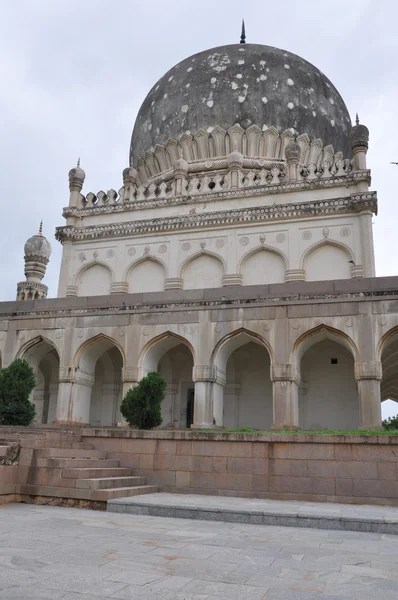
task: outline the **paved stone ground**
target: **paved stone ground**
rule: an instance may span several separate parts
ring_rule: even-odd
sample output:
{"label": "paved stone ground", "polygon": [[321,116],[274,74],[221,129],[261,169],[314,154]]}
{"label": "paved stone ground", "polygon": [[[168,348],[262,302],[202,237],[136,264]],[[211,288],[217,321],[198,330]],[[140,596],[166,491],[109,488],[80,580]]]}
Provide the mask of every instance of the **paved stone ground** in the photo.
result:
{"label": "paved stone ground", "polygon": [[398,507],[326,503],[269,500],[216,496],[157,493],[109,500],[106,509],[111,512],[153,516],[185,518],[242,523],[306,527],[398,534]]}
{"label": "paved stone ground", "polygon": [[216,522],[119,514],[55,507],[15,504],[0,507],[0,597],[9,600],[127,600],[396,600],[398,596],[398,536],[368,533],[348,532]]}

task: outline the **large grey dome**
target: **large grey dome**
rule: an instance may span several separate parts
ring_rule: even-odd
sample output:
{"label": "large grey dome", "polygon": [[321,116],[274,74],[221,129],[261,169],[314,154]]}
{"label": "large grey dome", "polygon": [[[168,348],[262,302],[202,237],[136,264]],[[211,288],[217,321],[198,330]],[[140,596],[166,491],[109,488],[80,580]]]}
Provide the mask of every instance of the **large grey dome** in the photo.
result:
{"label": "large grey dome", "polygon": [[41,257],[45,259],[49,259],[51,252],[51,244],[44,236],[40,234],[36,234],[27,240],[24,247],[24,252],[26,257]]}
{"label": "large grey dome", "polygon": [[237,122],[245,129],[251,125],[273,126],[280,132],[292,127],[300,134],[307,133],[311,139],[320,138],[324,145],[332,144],[335,151],[342,151],[345,157],[351,156],[350,142],[351,120],[346,106],[340,94],[326,76],[310,63],[296,55],[277,48],[255,44],[235,44],[215,48],[198,53],[177,64],[158,81],[146,97],[139,111],[132,136],[130,154],[130,164],[135,167],[139,159],[158,144],[164,145],[169,138],[177,140],[185,133],[194,135],[200,129],[210,132],[217,125],[227,130]]}

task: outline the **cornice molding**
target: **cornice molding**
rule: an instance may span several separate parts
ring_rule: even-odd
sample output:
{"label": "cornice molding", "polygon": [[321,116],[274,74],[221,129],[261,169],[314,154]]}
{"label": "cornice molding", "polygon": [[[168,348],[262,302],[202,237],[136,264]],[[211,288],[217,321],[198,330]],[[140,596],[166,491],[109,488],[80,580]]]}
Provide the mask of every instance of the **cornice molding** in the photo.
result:
{"label": "cornice molding", "polygon": [[353,193],[348,197],[339,199],[310,201],[299,203],[292,203],[251,208],[237,209],[212,212],[201,214],[192,214],[179,216],[163,217],[118,223],[78,227],[73,224],[56,228],[56,239],[62,242],[66,240],[83,240],[128,237],[145,233],[154,233],[210,227],[228,227],[243,223],[252,223],[273,220],[284,220],[292,218],[296,219],[314,216],[354,212],[358,212],[366,209],[377,213],[377,197],[376,192]]}

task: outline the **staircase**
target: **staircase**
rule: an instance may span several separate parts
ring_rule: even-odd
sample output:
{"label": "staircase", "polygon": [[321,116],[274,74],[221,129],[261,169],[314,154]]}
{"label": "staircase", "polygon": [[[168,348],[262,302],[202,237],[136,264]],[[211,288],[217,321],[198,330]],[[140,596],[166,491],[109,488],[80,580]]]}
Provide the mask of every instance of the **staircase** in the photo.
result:
{"label": "staircase", "polygon": [[92,444],[81,441],[81,430],[74,432],[61,432],[48,436],[55,439],[37,438],[21,440],[21,453],[19,465],[28,467],[25,481],[20,484],[20,496],[34,496],[103,502],[112,499],[158,492],[158,487],[154,485],[145,485],[145,478],[134,476],[133,469],[120,466],[120,461],[107,458],[107,453],[99,450],[95,450]]}

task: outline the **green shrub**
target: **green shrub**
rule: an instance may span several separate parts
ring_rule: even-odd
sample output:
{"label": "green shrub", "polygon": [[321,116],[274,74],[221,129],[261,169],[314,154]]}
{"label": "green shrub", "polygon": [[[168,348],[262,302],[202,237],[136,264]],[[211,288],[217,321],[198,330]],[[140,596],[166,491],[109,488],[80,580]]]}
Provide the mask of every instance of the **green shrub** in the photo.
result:
{"label": "green shrub", "polygon": [[397,415],[393,417],[389,417],[388,419],[382,421],[383,428],[387,430],[398,430],[398,415]]}
{"label": "green shrub", "polygon": [[27,426],[31,424],[35,417],[36,411],[34,404],[28,400],[36,384],[34,373],[32,368],[27,361],[20,359],[16,359],[6,368],[0,370],[0,425]]}
{"label": "green shrub", "polygon": [[161,408],[162,402],[165,396],[166,384],[165,380],[158,374],[154,372],[151,372],[141,380],[137,387],[128,391],[121,404],[121,413],[130,426],[140,429],[151,429],[162,424]]}

